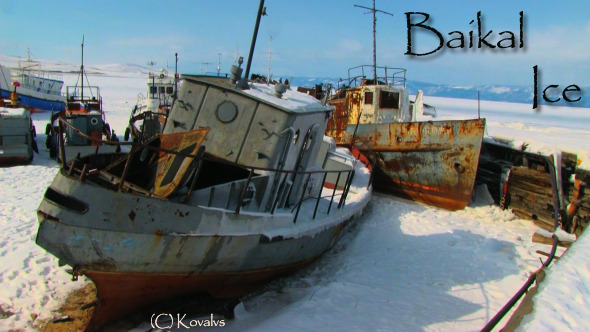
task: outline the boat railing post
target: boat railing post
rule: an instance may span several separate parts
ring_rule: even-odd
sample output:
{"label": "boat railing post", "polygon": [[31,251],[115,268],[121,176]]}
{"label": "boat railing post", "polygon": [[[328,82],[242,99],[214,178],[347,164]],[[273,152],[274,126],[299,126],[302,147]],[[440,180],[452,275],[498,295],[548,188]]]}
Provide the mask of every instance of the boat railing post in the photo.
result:
{"label": "boat railing post", "polygon": [[345,203],[346,197],[350,188],[355,171],[353,170],[347,172],[349,172],[349,173],[347,177],[347,181],[346,181],[344,189],[339,203],[338,208],[341,208]]}
{"label": "boat railing post", "polygon": [[348,184],[348,186],[344,195],[344,200],[343,204],[345,204],[347,197],[349,193],[350,189],[352,185],[352,180],[353,182],[356,172],[354,169],[351,171],[351,175],[350,180]]}
{"label": "boat railing post", "polygon": [[[371,171],[371,174],[370,174],[367,186],[367,188],[370,188],[371,187],[374,175],[374,171]],[[374,163],[370,163],[371,167],[371,170],[374,170],[375,168],[375,167]]]}
{"label": "boat railing post", "polygon": [[74,158],[71,163],[68,171],[68,175],[70,175],[71,176],[74,170],[77,159],[75,158]]}
{"label": "boat railing post", "polygon": [[339,171],[338,174],[334,187],[334,188],[329,205],[327,212],[328,215],[330,212],[331,207],[334,199],[338,184],[340,178],[343,171]]}
{"label": "boat railing post", "polygon": [[206,206],[211,207],[214,197],[215,192],[215,188],[213,185],[210,190],[209,198],[208,201],[208,205]]}
{"label": "boat railing post", "polygon": [[320,202],[323,186],[323,185],[325,182],[327,175],[328,172],[324,172],[323,180],[322,180],[320,189],[318,195],[317,200],[316,198],[316,203],[313,216],[312,219],[315,219],[319,203],[319,200]]}
{"label": "boat railing post", "polygon": [[288,176],[288,172],[281,171],[279,174],[284,173],[283,179],[280,182],[279,187],[277,190],[277,194],[272,207],[271,210],[271,215],[273,215],[280,200],[282,195],[281,196],[281,191],[285,184],[287,180]]}
{"label": "boat railing post", "polygon": [[125,179],[129,170],[131,162],[131,160],[136,152],[138,151],[140,146],[134,145],[128,155],[120,180],[119,186],[119,190],[122,190],[124,187]]}
{"label": "boat railing post", "polygon": [[62,168],[65,168],[66,164],[65,144],[65,140],[63,136],[63,128],[62,119],[58,117],[58,126],[59,144],[60,152],[61,164]]}
{"label": "boat railing post", "polygon": [[243,199],[248,187],[251,180],[252,175],[254,170],[251,168],[246,182],[243,188],[242,189],[240,196],[238,200],[237,205],[235,212],[237,214],[239,214],[242,204]]}
{"label": "boat railing post", "polygon": [[301,206],[303,203],[303,199],[309,183],[311,175],[311,173],[308,173],[308,176],[303,189],[300,199],[298,203],[297,210],[294,218],[293,223],[296,223],[297,218],[300,211]]}
{"label": "boat railing post", "polygon": [[227,198],[225,209],[229,211],[231,199],[231,195],[235,187],[235,182],[231,182],[230,184],[230,188],[228,193]]}
{"label": "boat railing post", "polygon": [[405,86],[406,88],[406,71],[404,68],[403,73],[404,88]]}
{"label": "boat railing post", "polygon": [[188,202],[190,199],[200,173],[202,166],[203,161],[202,157],[205,151],[205,146],[201,145],[198,150],[196,154],[196,159],[197,165],[194,172],[189,189],[185,198],[184,197],[184,202]]}
{"label": "boat railing post", "polygon": [[87,170],[88,166],[85,162],[81,172],[79,179],[81,181],[83,181],[86,175]]}

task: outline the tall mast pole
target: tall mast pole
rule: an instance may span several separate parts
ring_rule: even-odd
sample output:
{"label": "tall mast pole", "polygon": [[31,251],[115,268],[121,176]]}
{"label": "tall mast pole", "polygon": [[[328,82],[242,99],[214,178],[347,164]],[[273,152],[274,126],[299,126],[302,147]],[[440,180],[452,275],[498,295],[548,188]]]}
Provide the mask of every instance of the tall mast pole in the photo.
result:
{"label": "tall mast pole", "polygon": [[272,42],[272,36],[270,36],[269,46],[268,55],[268,72],[267,83],[270,84],[271,74],[271,58],[272,52],[271,54]]}
{"label": "tall mast pole", "polygon": [[81,65],[80,69],[81,87],[81,100],[83,100],[83,93],[84,69],[84,34],[83,36],[83,40],[81,46]]}
{"label": "tall mast pole", "polygon": [[176,99],[177,95],[178,81],[178,53],[175,53],[175,66],[174,83],[175,87],[174,88],[173,99]]}
{"label": "tall mast pole", "polygon": [[392,16],[393,16],[393,14],[381,10],[377,10],[375,7],[375,0],[373,0],[373,7],[371,8],[363,6],[357,5],[353,5],[356,7],[367,9],[372,13],[373,17],[373,68],[374,80],[373,84],[377,85],[378,84],[377,80],[376,59],[376,21],[377,23],[376,13],[379,12]]}
{"label": "tall mast pole", "polygon": [[245,75],[238,84],[238,88],[244,89],[248,89],[248,84],[247,84],[253,55],[257,37],[261,16],[266,15],[266,7],[264,7],[264,0],[260,0],[258,12],[254,30],[248,59],[246,68]]}

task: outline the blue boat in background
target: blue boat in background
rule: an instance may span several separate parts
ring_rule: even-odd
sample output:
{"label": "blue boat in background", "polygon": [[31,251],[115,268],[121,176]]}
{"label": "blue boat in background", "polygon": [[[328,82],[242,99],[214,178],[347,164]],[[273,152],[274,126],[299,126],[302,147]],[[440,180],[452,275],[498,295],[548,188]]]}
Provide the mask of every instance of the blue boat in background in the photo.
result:
{"label": "blue boat in background", "polygon": [[19,105],[28,109],[32,112],[39,111],[46,111],[59,112],[65,110],[65,96],[60,92],[65,82],[53,78],[45,77],[47,75],[41,71],[31,70],[31,67],[38,65],[29,59],[26,61],[34,64],[27,66],[20,66],[17,68],[9,68],[0,64],[0,94],[2,98],[10,98],[10,94],[16,90],[19,97]]}

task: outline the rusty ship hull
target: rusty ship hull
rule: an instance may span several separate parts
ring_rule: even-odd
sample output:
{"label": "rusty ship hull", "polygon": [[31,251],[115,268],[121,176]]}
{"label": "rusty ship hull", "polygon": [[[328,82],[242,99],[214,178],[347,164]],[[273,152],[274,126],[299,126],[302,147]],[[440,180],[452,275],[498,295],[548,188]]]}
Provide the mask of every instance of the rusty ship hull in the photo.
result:
{"label": "rusty ship hull", "polygon": [[430,121],[415,121],[415,106],[410,103],[406,86],[376,85],[367,85],[363,84],[356,87],[340,90],[340,94],[328,102],[336,108],[328,122],[326,134],[334,138],[337,144],[343,146],[353,146],[366,155],[374,166],[373,183],[375,190],[449,210],[461,210],[471,201],[485,126],[485,119]]}
{"label": "rusty ship hull", "polygon": [[[485,119],[430,121],[417,121],[424,116],[436,116],[436,108],[423,103],[423,91],[418,91],[414,101],[410,100],[406,82],[406,69],[383,66],[371,66],[364,65],[348,69],[348,79],[329,99],[327,103],[335,107],[327,123],[326,135],[333,137],[337,145],[350,147],[354,146],[366,156],[374,166],[373,183],[375,190],[451,210],[463,209],[471,200],[485,126]],[[374,79],[366,78],[369,71],[374,73]]]}
{"label": "rusty ship hull", "polygon": [[471,200],[478,164],[485,123],[484,119],[437,121],[402,123],[359,125],[356,134],[355,145],[375,165],[373,183],[375,190],[408,199],[451,210],[463,209]]}

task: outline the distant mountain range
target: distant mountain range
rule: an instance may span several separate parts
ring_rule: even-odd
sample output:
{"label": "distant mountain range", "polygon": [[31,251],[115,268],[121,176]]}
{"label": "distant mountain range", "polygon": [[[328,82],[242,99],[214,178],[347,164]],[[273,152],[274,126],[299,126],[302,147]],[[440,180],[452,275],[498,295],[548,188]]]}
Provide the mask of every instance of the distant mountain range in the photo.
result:
{"label": "distant mountain range", "polygon": [[[419,90],[423,91],[425,96],[431,96],[477,100],[479,90],[479,98],[482,100],[519,103],[532,104],[534,95],[533,86],[527,86],[490,85],[474,86],[461,86],[442,84],[435,84],[409,80],[405,83],[411,95],[413,95]],[[579,87],[583,91],[576,96],[573,92],[570,98],[576,98],[581,97],[581,101],[569,103],[564,101],[563,98],[557,103],[549,103],[543,100],[542,95],[542,89],[538,93],[538,103],[546,105],[561,106],[586,107],[590,108],[590,94],[584,94],[585,91],[590,91],[590,87]],[[294,77],[292,84],[295,86],[312,87],[318,84],[326,84],[331,83],[335,88],[339,79],[331,78],[326,78]],[[562,96],[559,95],[549,95],[549,93],[558,90],[548,90],[548,98],[556,99]]]}
{"label": "distant mountain range", "polygon": [[[477,100],[479,90],[480,100],[533,104],[533,86],[486,85],[476,86],[463,86],[443,84],[436,84],[407,80],[406,85],[411,95],[415,95],[418,90],[423,90],[425,97],[431,96]],[[85,66],[88,74],[103,76],[117,76],[126,75],[146,77],[148,72],[161,70],[135,64],[104,64],[95,66],[89,65]],[[77,73],[80,65],[44,60],[39,60],[40,70],[53,74]],[[558,103],[546,103],[542,97],[542,88],[538,93],[538,100],[539,104],[558,106],[590,107],[590,93],[583,93],[590,91],[590,87],[580,87],[582,91],[581,95],[571,94],[572,98],[582,97],[580,101],[571,103],[565,102],[562,97]],[[338,86],[339,78],[327,77],[293,77],[291,84],[295,86],[312,87],[318,84],[330,84],[334,87]],[[15,67],[25,60],[19,57],[0,54],[0,64]],[[561,95],[551,95],[550,98],[557,99]],[[557,89],[548,91],[562,93]],[[563,90],[566,86],[560,86]]]}

